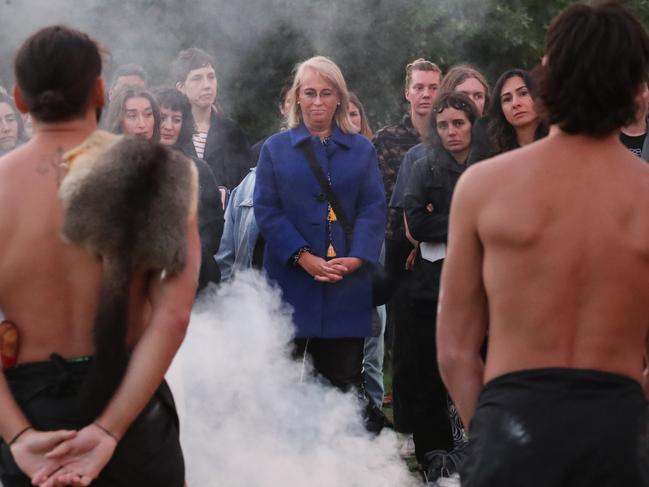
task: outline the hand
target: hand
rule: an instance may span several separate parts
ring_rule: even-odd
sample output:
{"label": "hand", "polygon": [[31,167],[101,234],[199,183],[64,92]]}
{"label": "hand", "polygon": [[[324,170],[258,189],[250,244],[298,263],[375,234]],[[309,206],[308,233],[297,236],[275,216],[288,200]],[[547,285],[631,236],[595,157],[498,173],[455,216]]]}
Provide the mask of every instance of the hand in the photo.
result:
{"label": "hand", "polygon": [[331,283],[340,281],[343,278],[344,266],[331,266],[331,260],[329,262],[322,258],[314,255],[309,252],[303,252],[299,259],[298,263],[303,269],[317,281]]}
{"label": "hand", "polygon": [[16,463],[19,467],[27,476],[32,477],[36,472],[43,471],[44,474],[49,475],[60,467],[60,463],[52,462],[46,458],[46,454],[62,442],[69,440],[75,437],[77,433],[76,431],[63,430],[43,432],[32,429],[26,431],[11,445],[10,450]]}
{"label": "hand", "polygon": [[412,270],[416,257],[417,253],[418,243],[411,251],[408,256],[405,263],[405,269],[408,270]]}
{"label": "hand", "polygon": [[360,268],[363,262],[360,258],[354,257],[343,257],[331,259],[328,263],[332,268],[335,268],[341,271],[343,276],[351,273],[355,271]]}
{"label": "hand", "polygon": [[106,432],[94,424],[90,424],[78,432],[76,436],[60,444],[46,454],[47,459],[53,463],[61,465],[60,469],[53,474],[45,469],[39,470],[32,478],[32,484],[44,487],[54,487],[70,485],[75,486],[87,486],[96,478],[112,456],[117,444],[117,440]]}

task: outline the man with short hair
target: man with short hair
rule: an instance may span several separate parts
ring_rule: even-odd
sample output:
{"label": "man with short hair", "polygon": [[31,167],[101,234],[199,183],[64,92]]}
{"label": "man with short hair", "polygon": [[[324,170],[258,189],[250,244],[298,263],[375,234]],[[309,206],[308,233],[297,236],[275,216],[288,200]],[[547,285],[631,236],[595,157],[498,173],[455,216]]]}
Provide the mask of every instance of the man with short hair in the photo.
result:
{"label": "man with short hair", "polygon": [[[184,484],[184,464],[178,436],[178,422],[171,394],[162,378],[184,337],[196,289],[200,250],[195,217],[187,228],[188,254],[186,268],[172,278],[136,274],[129,286],[128,330],[130,357],[121,384],[97,416],[79,398],[91,369],[95,351],[94,326],[103,274],[103,263],[84,249],[64,242],[61,236],[64,216],[58,189],[65,172],[61,154],[79,145],[97,129],[97,114],[104,102],[100,49],[86,34],[59,25],[38,31],[25,41],[15,57],[16,80],[15,99],[21,111],[29,111],[34,119],[34,138],[0,159],[0,289],[0,307],[20,344],[1,341],[3,355],[11,344],[16,366],[5,366],[0,375],[0,483],[6,487],[38,485],[107,486],[149,485],[179,487]],[[118,223],[106,222],[120,232]]]}
{"label": "man with short hair", "polygon": [[172,72],[176,88],[188,98],[191,104],[195,127],[191,141],[181,148],[184,153],[203,159],[209,164],[219,185],[231,190],[239,184],[248,173],[251,166],[250,149],[245,135],[235,122],[218,113],[215,106],[218,87],[215,61],[209,54],[200,49],[193,47],[180,52],[172,66]]}
{"label": "man with short hair", "polygon": [[[538,101],[552,126],[549,137],[468,169],[457,185],[451,209],[448,253],[444,264],[437,338],[439,364],[443,378],[465,424],[469,424],[469,455],[460,472],[463,487],[509,485],[542,486],[649,486],[649,458],[647,450],[647,369],[643,370],[649,347],[649,168],[619,142],[619,128],[629,123],[635,115],[634,97],[641,91],[649,69],[649,37],[640,22],[617,1],[591,5],[577,4],[567,8],[551,23],[546,38]],[[485,362],[479,353],[488,329],[489,346]]]}
{"label": "man with short hair", "polygon": [[[426,138],[429,128],[433,100],[441,83],[442,73],[439,67],[430,61],[420,58],[406,65],[404,95],[409,104],[409,110],[397,125],[385,127],[377,131],[372,141],[377,151],[386,194],[386,202],[390,201],[401,162],[408,150]],[[414,258],[414,248],[405,236],[402,210],[388,207],[385,244],[385,266],[393,286],[393,295],[387,306],[388,335],[395,334],[392,343],[393,379],[393,390],[395,421],[395,430],[406,433],[412,432],[408,400],[401,392],[400,385],[409,380],[401,373],[403,360],[407,360],[407,351],[401,349],[402,338],[399,334],[399,317],[403,312],[403,306],[407,306],[406,282],[409,274],[405,267],[408,259]],[[371,339],[383,340],[385,329],[379,336]]]}
{"label": "man with short hair", "polygon": [[109,101],[113,99],[116,93],[125,87],[144,88],[146,87],[147,75],[145,70],[140,65],[133,63],[118,66],[113,75],[113,80],[111,83],[108,93],[108,97]]}

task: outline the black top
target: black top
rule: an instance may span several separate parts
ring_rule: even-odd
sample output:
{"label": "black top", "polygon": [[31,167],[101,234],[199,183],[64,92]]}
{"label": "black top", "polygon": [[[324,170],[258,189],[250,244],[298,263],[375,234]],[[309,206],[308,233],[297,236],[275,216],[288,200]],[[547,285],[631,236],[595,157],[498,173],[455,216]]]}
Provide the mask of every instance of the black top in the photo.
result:
{"label": "black top", "polygon": [[[409,229],[413,238],[419,242],[438,243],[446,243],[448,236],[448,228],[450,208],[453,191],[461,174],[482,155],[471,153],[466,163],[460,165],[449,152],[441,148],[435,148],[428,152],[427,156],[415,162],[408,183],[404,198],[404,208]],[[418,250],[409,284],[409,294],[411,299],[433,301],[437,299],[443,261],[430,262],[422,258],[421,249]]]}
{"label": "black top", "polygon": [[620,131],[620,141],[632,152],[637,156],[641,157],[642,150],[645,139],[647,134],[645,133],[641,135],[637,136],[631,136],[624,133]]}
{"label": "black top", "polygon": [[[248,173],[251,166],[251,152],[245,135],[238,125],[233,121],[220,115],[213,111],[211,117],[203,159],[207,162],[215,177],[217,184],[231,190],[239,184]],[[191,139],[180,144],[181,151],[192,157],[198,157]]]}

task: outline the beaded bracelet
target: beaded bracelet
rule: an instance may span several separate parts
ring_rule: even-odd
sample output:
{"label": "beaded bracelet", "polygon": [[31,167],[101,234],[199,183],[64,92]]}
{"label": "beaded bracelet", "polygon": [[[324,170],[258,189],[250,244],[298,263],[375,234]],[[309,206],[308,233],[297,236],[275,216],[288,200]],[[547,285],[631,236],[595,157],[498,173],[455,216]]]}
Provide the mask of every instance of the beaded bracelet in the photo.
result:
{"label": "beaded bracelet", "polygon": [[296,266],[298,265],[298,262],[300,258],[304,253],[309,252],[310,252],[311,248],[307,246],[305,246],[301,248],[293,255],[293,265]]}

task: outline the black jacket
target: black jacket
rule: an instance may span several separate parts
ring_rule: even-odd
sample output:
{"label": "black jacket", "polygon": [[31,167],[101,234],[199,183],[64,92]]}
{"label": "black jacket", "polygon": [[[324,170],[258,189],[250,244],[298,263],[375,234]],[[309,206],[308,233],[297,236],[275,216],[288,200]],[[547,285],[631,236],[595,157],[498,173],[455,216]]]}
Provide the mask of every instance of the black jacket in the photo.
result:
{"label": "black jacket", "polygon": [[[248,173],[251,166],[251,152],[245,135],[238,125],[233,121],[220,115],[213,111],[211,117],[210,127],[207,137],[205,150],[203,158],[212,171],[216,179],[217,185],[226,187],[230,190],[237,186]],[[180,148],[184,153],[193,157],[198,157],[191,139],[182,143]]]}
{"label": "black jacket", "polygon": [[201,246],[201,261],[198,290],[202,289],[210,282],[219,283],[221,275],[214,257],[218,250],[224,227],[224,213],[221,203],[221,196],[213,174],[206,162],[193,156],[192,158],[198,171],[199,194],[198,199],[198,223]]}
{"label": "black jacket", "polygon": [[[471,155],[465,164],[459,164],[445,149],[437,148],[430,151],[427,156],[415,162],[408,183],[404,199],[404,207],[409,229],[413,238],[419,242],[446,243],[448,236],[448,226],[451,201],[453,192],[459,178],[469,165],[477,161]],[[443,259],[432,263],[423,259],[419,248],[409,284],[409,294],[412,299],[433,301],[437,299]],[[432,204],[432,212],[427,209],[428,203]]]}

